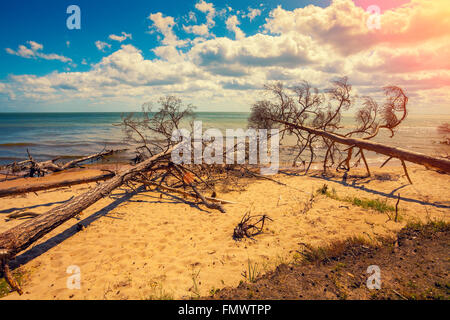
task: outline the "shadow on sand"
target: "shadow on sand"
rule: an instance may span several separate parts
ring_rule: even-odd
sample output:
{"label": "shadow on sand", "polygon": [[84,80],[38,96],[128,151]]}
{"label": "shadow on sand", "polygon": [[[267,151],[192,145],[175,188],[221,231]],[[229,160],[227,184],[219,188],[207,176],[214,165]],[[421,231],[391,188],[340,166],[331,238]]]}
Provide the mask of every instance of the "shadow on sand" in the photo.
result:
{"label": "shadow on sand", "polygon": [[[86,218],[76,223],[64,231],[41,243],[30,248],[24,252],[16,256],[15,259],[10,261],[9,264],[11,269],[15,269],[22,265],[27,263],[51,249],[80,231],[79,224],[86,228],[93,222],[102,217],[107,217],[115,219],[121,219],[116,217],[107,216],[107,214],[116,208],[121,204],[127,202],[165,203],[174,204],[183,203],[187,204],[191,207],[206,212],[210,212],[201,208],[195,203],[186,200],[165,192],[160,191],[162,194],[171,198],[171,200],[163,200],[156,196],[141,194],[141,192],[145,192],[145,188],[141,186],[134,191],[111,195],[111,198],[115,200],[105,207]],[[156,201],[132,200],[132,196],[139,195],[159,199]],[[56,202],[47,205],[52,205],[60,202]],[[68,200],[61,202],[62,203],[68,201]]]}
{"label": "shadow on sand", "polygon": [[[394,189],[388,193],[366,187],[365,184],[367,184],[371,181],[378,180],[373,178],[370,179],[366,176],[349,176],[345,172],[342,178],[335,176],[330,177],[325,175],[319,174],[307,174],[309,175],[301,174],[296,172],[280,171],[280,173],[290,176],[306,176],[317,179],[323,180],[340,184],[344,186],[349,187],[361,190],[370,193],[388,198],[394,199],[398,199],[397,192],[405,187],[409,186],[409,184],[404,184]],[[416,203],[421,205],[432,206],[438,208],[450,209],[450,205],[445,204],[438,202],[430,202],[418,199],[400,196],[400,200],[407,202]],[[351,179],[350,184],[346,181]],[[363,182],[357,180],[359,180],[366,180]]]}

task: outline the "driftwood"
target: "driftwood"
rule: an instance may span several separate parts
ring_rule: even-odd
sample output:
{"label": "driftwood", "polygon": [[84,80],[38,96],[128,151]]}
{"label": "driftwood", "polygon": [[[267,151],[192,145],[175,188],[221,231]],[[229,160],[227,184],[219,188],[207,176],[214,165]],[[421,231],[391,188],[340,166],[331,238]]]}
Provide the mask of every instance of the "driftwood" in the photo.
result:
{"label": "driftwood", "polygon": [[5,251],[4,253],[0,248],[0,270],[3,274],[5,279],[12,289],[16,291],[22,296],[23,292],[19,284],[18,283],[15,279],[10,270],[8,265],[6,256],[4,255]]}
{"label": "driftwood", "polygon": [[120,171],[111,179],[104,182],[88,192],[84,193],[61,205],[52,209],[32,220],[23,223],[6,231],[0,235],[0,250],[7,249],[7,255],[11,256],[25,249],[32,243],[47,233],[79,213],[110,193],[115,189],[141,172],[152,167],[156,161],[165,156],[169,155],[173,147],[166,151],[158,154],[130,168]]}
{"label": "driftwood", "polygon": [[255,240],[253,237],[263,232],[264,225],[266,220],[273,221],[272,219],[265,214],[259,215],[251,216],[249,212],[244,214],[241,220],[235,228],[233,232],[233,239],[238,241],[246,237],[250,239]]}
{"label": "driftwood", "polygon": [[[294,160],[294,166],[299,158],[306,164],[302,157],[309,153],[309,164],[305,167],[307,172],[321,149],[316,147],[319,143],[324,147],[323,168],[324,174],[330,167],[335,166],[337,171],[343,170],[349,171],[351,167],[350,161],[355,160],[353,167],[363,162],[370,177],[371,173],[365,154],[366,150],[389,156],[383,166],[392,158],[396,158],[400,160],[408,181],[412,183],[406,167],[406,161],[422,165],[430,169],[435,169],[441,172],[450,173],[450,160],[443,158],[435,157],[371,141],[382,130],[387,131],[393,137],[395,132],[407,117],[407,109],[408,97],[402,88],[395,86],[388,86],[383,88],[386,98],[385,102],[381,105],[370,97],[359,97],[352,94],[352,88],[346,77],[332,81],[332,86],[321,92],[304,80],[299,86],[285,88],[281,82],[266,86],[266,90],[273,94],[274,99],[258,101],[252,106],[252,110],[249,120],[251,126],[261,128],[280,127],[280,136],[293,135],[296,140],[297,154]],[[353,127],[342,125],[343,112],[355,106],[362,102],[355,115],[355,122]]]}
{"label": "driftwood", "polygon": [[[338,134],[316,129],[306,126],[297,125],[293,123],[278,119],[271,118],[272,121],[280,123],[290,127],[305,131],[312,134],[324,137],[335,142],[364,150],[374,151],[374,152],[388,156],[391,158],[397,158],[401,160],[404,168],[406,168],[403,161],[406,161],[422,165],[429,169],[436,169],[450,174],[450,160],[442,158],[438,158],[396,147],[394,147],[364,139],[344,137]],[[407,176],[410,182],[409,175],[408,174]]]}
{"label": "driftwood", "polygon": [[[89,191],[76,197],[69,201],[17,226],[10,229],[0,234],[0,259],[2,259],[3,273],[8,274],[7,261],[21,251],[27,248],[34,242],[69,219],[75,216],[102,198],[106,196],[115,189],[144,170],[150,169],[158,160],[170,154],[175,145],[167,150],[156,155],[128,169],[125,169],[117,173],[112,179],[108,180]],[[10,286],[20,292],[17,287],[17,283],[12,282],[6,278]]]}
{"label": "driftwood", "polygon": [[[159,184],[147,179],[137,179],[135,180],[144,184],[144,185],[151,186],[162,189],[172,192],[182,194],[182,195],[192,197],[198,199],[198,198],[197,194],[190,192],[188,192],[174,188],[160,184]],[[236,204],[236,202],[220,199],[214,197],[204,196],[204,198],[208,200],[213,202],[217,202],[221,204]]]}
{"label": "driftwood", "polygon": [[15,195],[38,191],[70,186],[80,184],[95,182],[109,179],[113,177],[114,173],[106,173],[86,178],[68,179],[62,181],[58,181],[54,182],[53,181],[41,182],[34,183],[30,185],[25,185],[17,186],[5,189],[0,189],[0,198]]}
{"label": "driftwood", "polygon": [[[104,197],[108,196],[115,188],[125,185],[136,191],[136,184],[152,185],[158,189],[181,194],[195,198],[208,208],[225,212],[223,205],[232,202],[216,198],[213,175],[220,176],[217,165],[212,171],[208,166],[179,164],[172,161],[171,155],[182,144],[176,144],[172,138],[172,133],[179,128],[182,120],[188,116],[193,115],[192,106],[183,107],[180,99],[170,96],[160,100],[161,108],[157,113],[144,111],[144,117],[135,118],[131,115],[123,119],[122,125],[127,137],[127,141],[135,141],[142,145],[136,149],[137,153],[134,166],[106,176],[101,178],[111,178],[83,194],[79,195],[48,211],[39,215],[28,212],[13,213],[9,218],[14,218],[30,216],[33,218],[0,234],[0,258],[2,262],[1,270],[6,276],[6,280],[12,288],[20,293],[20,288],[9,273],[8,261],[27,248],[46,234],[78,214]],[[9,169],[14,173],[28,168],[29,176],[39,176],[51,172],[58,172],[74,166],[83,161],[104,156],[113,152],[108,151],[72,161],[62,165],[56,163],[56,159],[37,163],[28,152],[29,159],[19,164],[13,164]],[[79,183],[88,182],[87,181],[67,181],[61,182],[57,185],[45,185],[4,191],[3,195],[8,195],[57,187]],[[201,194],[205,188],[213,192],[210,197]],[[137,141],[128,135],[138,135]],[[152,141],[147,139],[148,133],[152,135]]]}
{"label": "driftwood", "polygon": [[27,171],[26,176],[32,177],[37,176],[42,176],[46,174],[54,172],[59,172],[71,168],[75,167],[79,164],[86,161],[91,160],[97,160],[117,152],[125,151],[123,150],[106,150],[95,154],[72,160],[63,164],[55,163],[61,158],[57,158],[45,161],[39,162],[34,159],[27,148],[28,160],[23,161],[16,163],[14,163],[4,166],[12,173],[20,171]]}

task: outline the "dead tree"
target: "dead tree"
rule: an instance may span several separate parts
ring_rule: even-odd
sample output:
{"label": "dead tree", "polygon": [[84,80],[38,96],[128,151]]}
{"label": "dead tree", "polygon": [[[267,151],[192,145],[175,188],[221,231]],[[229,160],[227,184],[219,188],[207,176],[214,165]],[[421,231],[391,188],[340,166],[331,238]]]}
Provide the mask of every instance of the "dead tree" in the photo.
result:
{"label": "dead tree", "polygon": [[[33,243],[49,232],[87,208],[102,198],[107,196],[115,189],[124,184],[135,190],[136,184],[155,186],[157,190],[179,193],[196,198],[208,208],[225,212],[222,204],[230,202],[215,198],[215,192],[205,177],[200,165],[190,167],[186,165],[172,162],[172,151],[176,152],[181,144],[171,139],[173,131],[181,127],[182,122],[192,115],[192,106],[184,107],[179,99],[172,97],[167,97],[160,100],[161,108],[156,113],[146,110],[143,116],[135,118],[131,116],[124,117],[122,125],[127,135],[139,136],[140,144],[138,148],[140,157],[135,165],[115,173],[113,177],[97,186],[92,190],[77,196],[61,205],[52,209],[45,213],[36,215],[31,219],[0,234],[0,258],[2,262],[2,269],[10,286],[20,293],[20,289],[9,272],[8,261],[21,251],[27,248]],[[212,197],[205,196],[202,192],[210,188],[214,192]],[[34,161],[30,155],[30,162]]]}
{"label": "dead tree", "polygon": [[[384,90],[387,97],[386,102],[381,106],[373,99],[369,97],[364,97],[360,108],[356,114],[356,127],[348,130],[341,125],[342,112],[352,107],[357,99],[351,95],[351,87],[346,78],[333,81],[333,87],[322,92],[312,87],[305,81],[299,86],[287,90],[281,83],[266,86],[267,90],[275,96],[275,101],[269,100],[258,101],[253,106],[249,122],[251,126],[270,128],[279,126],[281,135],[289,134],[295,136],[298,149],[294,162],[299,159],[309,163],[306,167],[307,173],[311,165],[319,156],[319,150],[323,149],[322,159],[323,171],[326,172],[328,168],[335,166],[337,170],[351,170],[351,160],[355,159],[354,166],[363,161],[370,177],[370,170],[363,150],[373,151],[389,157],[385,163],[394,157],[401,161],[408,180],[412,183],[407,171],[405,161],[412,162],[450,173],[450,161],[442,158],[437,158],[371,141],[382,130],[387,130],[393,138],[396,129],[407,116],[407,97],[401,88],[394,86],[385,87]],[[309,159],[301,159],[309,151]]]}
{"label": "dead tree", "polygon": [[2,261],[3,271],[10,287],[20,292],[20,289],[15,281],[8,275],[9,269],[5,268],[7,261],[39,239],[49,232],[109,194],[115,189],[128,181],[145,170],[149,170],[160,161],[168,157],[175,146],[172,146],[166,150],[149,158],[133,167],[120,171],[112,178],[94,188],[94,189],[82,194],[63,204],[54,208],[0,234],[0,260]]}
{"label": "dead tree", "polygon": [[118,152],[125,151],[123,150],[104,150],[95,154],[75,159],[65,163],[56,163],[61,158],[55,158],[50,160],[39,162],[35,160],[27,149],[28,160],[22,161],[18,163],[12,163],[3,167],[7,170],[6,174],[11,173],[26,171],[28,173],[23,176],[33,177],[35,176],[40,177],[53,172],[58,172],[72,168],[76,167],[81,163],[91,160],[92,161],[98,160]]}
{"label": "dead tree", "polygon": [[8,188],[0,189],[0,198],[10,196],[27,193],[40,191],[43,190],[47,190],[64,187],[81,184],[89,183],[106,180],[111,178],[116,174],[112,172],[109,172],[85,178],[77,178],[73,179],[69,178],[61,181],[45,181],[33,180],[33,182],[29,184],[23,184],[13,187]]}

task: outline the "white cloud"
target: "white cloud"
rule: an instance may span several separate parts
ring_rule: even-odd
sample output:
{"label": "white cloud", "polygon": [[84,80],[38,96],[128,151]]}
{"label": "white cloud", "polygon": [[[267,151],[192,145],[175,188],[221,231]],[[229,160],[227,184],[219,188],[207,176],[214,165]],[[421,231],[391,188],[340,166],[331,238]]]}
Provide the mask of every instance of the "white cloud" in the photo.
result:
{"label": "white cloud", "polygon": [[213,27],[215,24],[214,18],[216,14],[216,11],[213,4],[212,3],[208,3],[203,0],[202,0],[197,3],[196,2],[195,8],[202,12],[206,14],[206,17],[207,23],[209,27]]}
{"label": "white cloud", "polygon": [[130,34],[128,34],[124,32],[120,33],[122,34],[121,36],[115,35],[113,34],[109,35],[109,37],[112,41],[113,40],[117,41],[122,42],[129,38],[130,39],[132,39],[132,35]]}
{"label": "white cloud", "polygon": [[235,15],[230,15],[226,21],[226,25],[227,29],[233,32],[234,32],[236,40],[239,40],[245,37],[245,35],[244,33],[238,26],[240,23]]}
{"label": "white cloud", "polygon": [[95,47],[96,45],[97,49],[104,52],[105,50],[105,48],[111,48],[111,44],[105,43],[107,42],[103,42],[99,40],[95,42]]}
{"label": "white cloud", "polygon": [[33,41],[27,41],[28,47],[24,45],[19,45],[18,50],[13,50],[9,48],[6,48],[6,52],[9,54],[16,55],[25,58],[41,58],[47,60],[57,60],[63,62],[70,62],[73,60],[64,56],[52,53],[53,54],[47,54],[40,52],[43,48],[43,45]]}
{"label": "white cloud", "polygon": [[290,11],[279,7],[271,11],[270,16],[265,26],[266,30],[272,33],[279,34],[290,32],[296,32],[309,35],[317,41],[324,45],[331,45],[342,54],[346,55],[358,52],[380,44],[389,45],[396,47],[401,46],[418,45],[422,42],[435,37],[440,38],[446,34],[441,31],[450,29],[450,20],[446,17],[450,16],[450,7],[447,0],[435,0],[431,1],[421,0],[413,0],[408,4],[394,10],[387,10],[380,16],[381,28],[377,30],[372,30],[367,27],[367,21],[370,14],[360,7],[356,6],[352,0],[333,0],[330,6],[323,8],[312,5]]}
{"label": "white cloud", "polygon": [[173,27],[175,26],[175,22],[174,18],[169,16],[165,17],[163,15],[161,12],[156,13],[152,14],[147,18],[153,22],[153,27],[160,32],[163,36],[162,44],[166,45],[181,46],[186,44],[186,41],[177,39],[178,38],[173,31]]}
{"label": "white cloud", "polygon": [[[450,35],[440,28],[448,21],[439,16],[448,9],[436,9],[435,1],[413,0],[411,4],[394,10],[385,11],[382,16],[382,29],[375,32],[368,30],[365,24],[367,13],[349,0],[336,0],[328,7],[323,8],[312,5],[290,11],[280,8],[273,9],[264,26],[266,32],[247,36],[240,28],[239,15],[230,15],[226,20],[227,29],[235,34],[228,37],[211,37],[211,27],[219,13],[212,4],[201,1],[196,4],[196,8],[207,15],[205,24],[182,26],[184,31],[195,35],[192,40],[179,39],[175,33],[177,27],[175,18],[157,13],[150,15],[153,30],[161,33],[161,43],[152,50],[157,57],[148,61],[139,49],[131,45],[122,45],[120,49],[107,55],[84,72],[57,72],[41,77],[32,75],[12,76],[11,81],[0,87],[1,93],[29,99],[92,99],[96,101],[125,101],[129,103],[146,101],[165,94],[176,94],[187,101],[210,107],[227,108],[232,100],[233,106],[247,107],[254,101],[260,98],[258,89],[269,81],[283,80],[287,85],[294,85],[304,79],[319,87],[327,87],[331,78],[348,75],[355,91],[361,94],[371,93],[385,85],[392,84],[403,86],[411,96],[411,104],[427,104],[432,103],[448,106],[450,81]],[[43,49],[41,44],[31,42],[15,50],[6,49],[8,53],[34,58]],[[244,15],[250,19],[255,18],[248,10]],[[102,43],[102,50],[109,48],[109,44]],[[409,14],[415,15],[416,22]]]}
{"label": "white cloud", "polygon": [[206,24],[202,24],[200,25],[195,25],[187,26],[183,26],[184,31],[188,33],[190,33],[201,36],[208,36],[209,34],[209,29],[207,25]]}
{"label": "white cloud", "polygon": [[259,9],[255,9],[249,8],[249,11],[247,15],[244,15],[250,19],[251,22],[255,17],[262,15],[261,14],[261,10]]}

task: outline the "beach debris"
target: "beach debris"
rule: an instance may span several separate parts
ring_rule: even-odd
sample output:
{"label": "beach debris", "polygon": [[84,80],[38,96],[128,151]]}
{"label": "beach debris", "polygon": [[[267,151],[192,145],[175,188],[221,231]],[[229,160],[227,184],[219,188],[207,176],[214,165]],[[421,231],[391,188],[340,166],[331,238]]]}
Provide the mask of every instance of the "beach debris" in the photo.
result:
{"label": "beach debris", "polygon": [[[104,197],[110,194],[110,192],[119,187],[124,183],[137,175],[142,171],[150,168],[163,158],[167,158],[176,146],[176,144],[165,151],[158,154],[130,168],[126,168],[119,172],[112,178],[106,181],[85,193],[81,194],[66,202],[36,217],[14,227],[0,234],[0,258],[3,262],[1,271],[8,273],[7,265],[7,261],[12,258],[19,252],[27,248],[37,240],[66,221],[74,217],[81,212]],[[13,285],[7,281],[14,289]]]}
{"label": "beach debris", "polygon": [[[293,162],[304,161],[301,156],[307,153],[308,163],[305,172],[307,173],[316,158],[322,158],[323,173],[333,166],[338,170],[349,171],[352,167],[351,160],[355,159],[353,166],[357,166],[362,160],[370,177],[371,173],[364,152],[372,151],[389,157],[383,165],[393,158],[400,160],[409,183],[413,184],[406,167],[405,161],[422,165],[428,168],[450,173],[450,160],[439,157],[434,157],[372,141],[369,140],[376,137],[381,130],[386,130],[393,137],[397,128],[406,119],[408,98],[401,87],[391,86],[383,88],[387,100],[380,106],[372,97],[365,97],[361,100],[351,94],[352,87],[348,82],[347,76],[331,82],[333,86],[321,93],[317,88],[313,88],[307,81],[303,81],[299,86],[291,88],[285,88],[281,82],[264,86],[273,95],[275,99],[258,101],[252,107],[249,123],[252,127],[267,128],[278,127],[280,135],[289,134],[294,136],[297,140],[298,152]],[[356,123],[354,128],[342,124],[343,111],[350,109],[358,100],[362,105],[356,114]],[[324,148],[316,148],[319,142]],[[324,149],[323,156],[317,153]]]}
{"label": "beach debris", "polygon": [[395,216],[394,221],[397,222],[398,216],[398,206],[401,198],[400,197],[400,193],[398,193],[398,197],[395,207]]}
{"label": "beach debris", "polygon": [[110,179],[115,176],[115,172],[108,171],[108,173],[104,173],[89,177],[75,178],[68,178],[64,180],[60,180],[56,181],[49,180],[45,181],[46,180],[41,181],[37,179],[31,183],[24,184],[8,188],[0,189],[0,198],[10,196],[21,194],[29,193],[38,191],[47,190],[70,186],[75,185],[101,181]]}
{"label": "beach debris", "polygon": [[[128,149],[112,150],[102,150],[101,152],[76,159],[70,161],[62,164],[55,162],[61,158],[58,157],[50,160],[39,162],[34,159],[31,155],[29,150],[27,149],[28,160],[17,162],[3,166],[7,170],[5,174],[9,174],[17,176],[18,175],[13,173],[21,172],[23,177],[41,177],[47,174],[55,172],[59,172],[67,169],[77,167],[80,163],[88,161],[96,161],[112,154],[124,151]],[[22,172],[26,172],[25,174]]]}
{"label": "beach debris", "polygon": [[10,270],[6,256],[5,250],[0,249],[0,277],[3,273],[3,275],[6,281],[11,288],[12,290],[17,291],[19,295],[23,295],[23,291],[21,288],[19,284],[15,279]]}
{"label": "beach debris", "polygon": [[310,210],[311,210],[315,201],[315,194],[313,193],[312,192],[308,200],[304,203],[304,207],[301,212],[301,214],[305,214]]}
{"label": "beach debris", "polygon": [[243,216],[238,224],[234,229],[233,234],[233,240],[240,240],[246,237],[255,240],[253,237],[263,232],[264,225],[266,220],[273,221],[270,217],[265,214],[261,215],[252,215],[248,212]]}
{"label": "beach debris", "polygon": [[400,193],[398,193],[397,196],[397,201],[395,207],[395,214],[393,218],[391,216],[387,211],[386,213],[388,217],[388,220],[386,222],[393,220],[395,221],[393,222],[398,222],[398,214],[399,208],[398,208],[401,198]]}
{"label": "beach debris", "polygon": [[[160,192],[178,193],[195,198],[206,207],[225,213],[223,204],[232,202],[202,195],[205,190],[211,191],[213,195],[217,194],[214,188],[214,177],[221,173],[219,165],[212,168],[208,166],[179,164],[172,162],[172,154],[181,144],[171,139],[174,129],[180,127],[180,123],[184,117],[192,113],[190,106],[183,110],[180,100],[173,97],[167,97],[160,101],[162,105],[158,112],[147,112],[135,119],[131,117],[123,118],[123,125],[128,134],[135,133],[140,137],[142,143],[138,150],[141,157],[135,165],[127,166],[116,172],[108,172],[108,179],[85,192],[59,205],[0,234],[0,258],[2,259],[1,272],[8,273],[7,263],[19,253],[27,248],[48,233],[103,198],[110,196],[113,191],[123,185],[127,186],[135,193],[145,190],[150,185]],[[56,159],[43,162],[36,162],[28,151],[29,158],[25,165],[28,166],[30,176],[41,176],[49,172],[61,171],[90,159],[96,159],[111,153],[111,151],[105,151],[94,155],[71,161],[65,164],[61,165],[55,163]],[[146,134],[141,133],[142,129],[163,138],[146,139]],[[42,184],[37,190],[35,186],[21,191],[32,192],[38,190],[44,190]],[[20,288],[14,284],[13,279],[7,283],[21,294]],[[18,190],[8,190],[9,194]],[[64,185],[74,184],[66,181]]]}
{"label": "beach debris", "polygon": [[[198,199],[198,198],[197,194],[190,192],[188,192],[174,188],[170,187],[160,184],[157,183],[147,179],[146,177],[141,177],[141,179],[137,178],[136,180],[143,183],[144,185],[157,187],[155,188],[165,190],[176,193],[183,194],[181,195],[192,197]],[[211,201],[223,204],[236,204],[236,202],[234,202],[227,200],[219,199],[215,197],[212,197],[204,196],[204,198],[210,201]],[[212,195],[216,195],[213,191]]]}

